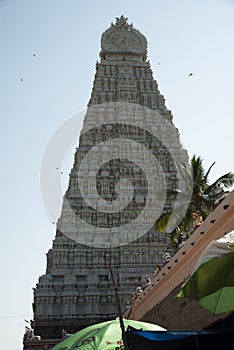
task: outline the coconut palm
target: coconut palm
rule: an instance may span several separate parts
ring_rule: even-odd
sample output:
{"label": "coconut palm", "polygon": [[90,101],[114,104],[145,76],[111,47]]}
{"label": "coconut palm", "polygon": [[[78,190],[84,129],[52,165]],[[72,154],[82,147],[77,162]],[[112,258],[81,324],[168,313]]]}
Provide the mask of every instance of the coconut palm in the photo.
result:
{"label": "coconut palm", "polygon": [[[176,248],[181,241],[181,235],[182,233],[188,237],[193,231],[193,213],[198,211],[204,220],[214,208],[228,192],[227,191],[234,183],[234,173],[229,172],[221,176],[214,182],[210,185],[208,177],[215,163],[212,164],[207,171],[205,171],[202,158],[194,155],[192,158],[190,163],[192,175],[192,180],[191,185],[188,180],[188,187],[192,185],[191,191],[192,195],[189,203],[187,203],[187,209],[186,213],[178,225],[170,233],[171,244]],[[177,200],[178,194],[182,196],[184,195],[177,190],[171,190],[167,200],[171,206],[167,211],[163,213],[155,223],[155,227],[158,232],[165,232],[169,221],[172,215],[179,217],[180,207],[177,208],[177,210],[173,210],[173,202]],[[181,172],[183,177],[189,177],[184,167]]]}

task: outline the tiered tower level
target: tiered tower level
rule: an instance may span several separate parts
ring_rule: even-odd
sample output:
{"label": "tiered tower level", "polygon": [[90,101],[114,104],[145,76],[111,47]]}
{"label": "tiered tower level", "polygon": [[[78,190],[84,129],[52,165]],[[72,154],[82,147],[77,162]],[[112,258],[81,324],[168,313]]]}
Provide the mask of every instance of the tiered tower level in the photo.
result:
{"label": "tiered tower level", "polygon": [[[140,215],[150,193],[151,186],[140,167],[134,163],[134,157],[141,157],[135,152],[129,160],[117,158],[110,159],[112,151],[111,146],[96,157],[104,163],[97,174],[95,188],[101,199],[108,203],[116,200],[116,186],[121,176],[127,176],[135,188],[128,204],[128,198],[123,210],[105,213],[94,208],[97,202],[87,203],[83,197],[87,189],[84,181],[81,189],[78,178],[79,167],[90,150],[95,146],[111,138],[131,139],[147,148],[160,162],[169,189],[178,186],[178,174],[173,159],[177,158],[177,163],[188,163],[187,153],[181,146],[181,152],[173,152],[174,148],[178,148],[179,136],[177,129],[173,135],[166,124],[157,120],[164,120],[173,127],[171,112],[165,107],[165,99],[159,92],[157,83],[153,78],[150,64],[147,60],[147,42],[144,36],[122,16],[102,34],[100,60],[96,65],[96,72],[92,92],[84,122],[69,181],[68,189],[65,195],[61,216],[58,222],[53,246],[47,254],[47,263],[46,274],[40,277],[38,283],[34,289],[34,311],[35,333],[45,338],[59,338],[63,329],[72,333],[90,324],[114,318],[118,315],[109,269],[111,263],[119,292],[120,299],[123,311],[130,298],[131,292],[145,283],[145,274],[153,275],[156,262],[162,263],[162,251],[168,250],[168,234],[157,233],[152,226],[144,235],[135,237],[133,232],[125,241],[117,237],[115,231]],[[120,118],[131,104],[131,118],[139,118],[139,127],[130,127],[128,122]],[[154,138],[147,130],[147,124],[157,125],[162,138]],[[86,229],[80,222],[84,222],[94,230],[91,238],[83,239],[86,235]],[[101,230],[108,230],[110,239],[104,238],[102,243]],[[91,167],[86,174],[88,180],[95,162],[90,160]],[[170,140],[170,146],[166,148],[160,140]],[[97,124],[102,118],[105,123],[101,128]],[[108,112],[115,120],[115,124],[108,119]],[[144,224],[145,215],[137,225]],[[130,152],[129,146],[125,146],[126,153]],[[157,175],[157,167],[152,169]],[[114,242],[116,236],[119,243]],[[146,164],[148,159],[142,159]]]}
{"label": "tiered tower level", "polygon": [[171,112],[165,107],[165,99],[159,92],[157,83],[153,78],[153,76],[149,61],[147,61],[147,42],[145,37],[137,30],[127,23],[122,16],[118,21],[103,33],[101,43],[101,50],[100,54],[101,62],[96,64],[96,73],[89,106],[95,104],[110,102],[122,102],[135,103],[157,111],[162,115],[171,120],[172,116]]}

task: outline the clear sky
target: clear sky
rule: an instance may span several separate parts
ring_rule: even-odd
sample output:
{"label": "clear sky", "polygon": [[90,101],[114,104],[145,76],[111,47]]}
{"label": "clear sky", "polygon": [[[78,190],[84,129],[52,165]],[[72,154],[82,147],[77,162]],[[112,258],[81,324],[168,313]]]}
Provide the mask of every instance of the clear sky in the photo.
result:
{"label": "clear sky", "polygon": [[[201,155],[207,168],[213,161],[217,161],[210,178],[211,181],[228,171],[234,171],[233,148],[234,117],[233,112],[234,88],[234,0],[117,0],[82,1],[78,0],[0,0],[0,40],[1,50],[0,78],[1,90],[0,99],[1,121],[1,235],[0,276],[1,280],[0,299],[0,328],[1,348],[9,350],[21,349],[25,323],[24,319],[32,319],[32,289],[37,282],[39,276],[45,273],[46,253],[51,246],[55,231],[55,227],[47,215],[41,198],[39,178],[41,158],[47,143],[58,127],[68,118],[85,109],[90,96],[95,70],[95,64],[99,57],[101,33],[108,28],[115,17],[124,14],[148,39],[148,56],[161,93],[165,96],[167,107],[173,112],[175,126],[179,128],[183,142],[190,155]],[[65,162],[62,177],[63,190],[66,189],[69,170],[73,164],[71,155]]]}

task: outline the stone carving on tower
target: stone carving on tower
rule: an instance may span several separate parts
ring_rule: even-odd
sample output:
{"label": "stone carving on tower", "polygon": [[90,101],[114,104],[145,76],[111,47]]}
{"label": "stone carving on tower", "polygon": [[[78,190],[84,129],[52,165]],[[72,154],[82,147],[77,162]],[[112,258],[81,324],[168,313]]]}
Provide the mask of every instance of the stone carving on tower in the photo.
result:
{"label": "stone carving on tower", "polygon": [[34,310],[35,332],[43,338],[59,338],[63,329],[72,333],[88,325],[117,317],[117,309],[108,265],[112,265],[123,311],[134,289],[144,284],[145,275],[153,275],[156,263],[162,263],[162,252],[166,251],[169,243],[168,233],[160,234],[154,230],[153,223],[167,205],[167,193],[162,202],[159,193],[165,193],[165,188],[174,189],[182,186],[178,165],[188,163],[187,153],[180,144],[178,131],[173,125],[171,112],[166,108],[164,97],[160,94],[147,57],[147,42],[145,37],[122,16],[102,34],[100,60],[96,65],[96,71],[92,92],[76,152],[67,190],[64,197],[62,212],[57,224],[56,234],[52,247],[47,254],[46,274],[41,276],[34,290]]}

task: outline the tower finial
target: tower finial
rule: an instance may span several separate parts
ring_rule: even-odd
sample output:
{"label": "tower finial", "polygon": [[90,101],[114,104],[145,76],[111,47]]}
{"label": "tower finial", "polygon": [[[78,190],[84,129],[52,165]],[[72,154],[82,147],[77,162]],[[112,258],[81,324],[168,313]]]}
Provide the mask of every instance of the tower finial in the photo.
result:
{"label": "tower finial", "polygon": [[131,24],[128,24],[128,18],[123,16],[122,14],[120,17],[116,17],[116,21],[115,26],[120,27],[127,27],[131,26],[131,27],[133,26],[132,22]]}

